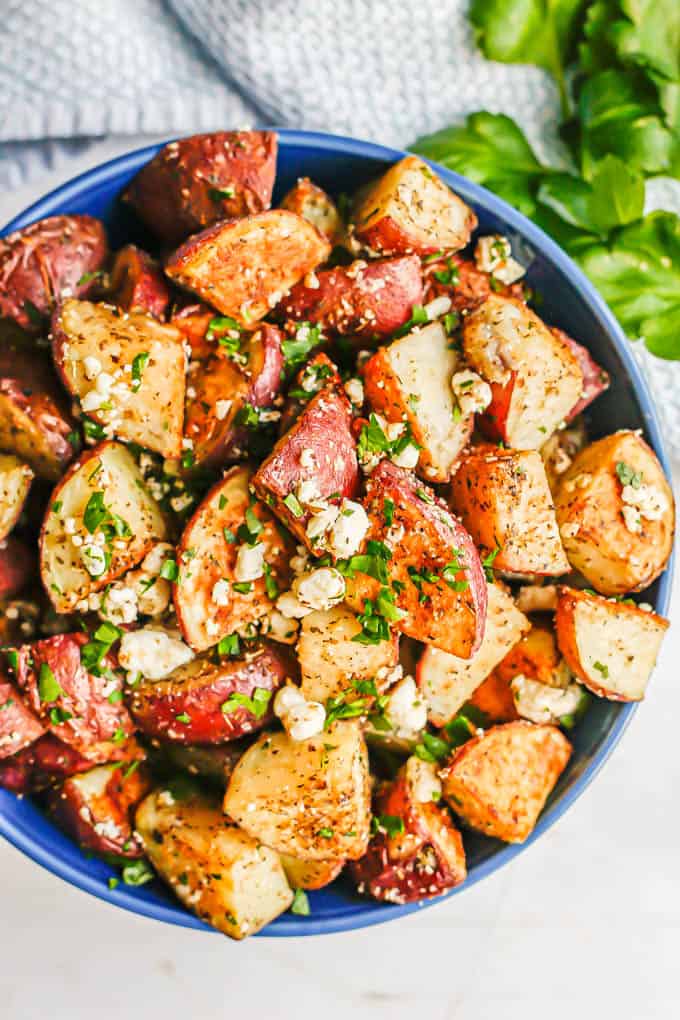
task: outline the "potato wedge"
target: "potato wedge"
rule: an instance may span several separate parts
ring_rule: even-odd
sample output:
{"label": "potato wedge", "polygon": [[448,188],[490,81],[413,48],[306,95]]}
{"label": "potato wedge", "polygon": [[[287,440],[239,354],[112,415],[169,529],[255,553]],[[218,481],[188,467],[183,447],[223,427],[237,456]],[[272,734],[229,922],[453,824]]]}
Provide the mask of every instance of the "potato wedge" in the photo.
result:
{"label": "potato wedge", "polygon": [[[246,466],[235,466],[210,490],[189,521],[181,538],[178,551],[180,571],[173,593],[178,620],[185,640],[196,651],[202,651],[214,645],[223,637],[234,632],[245,633],[250,626],[268,614],[279,590],[288,589],[291,577],[289,562],[295,548],[264,504],[252,498],[249,487],[253,472]],[[236,576],[241,547],[252,541],[256,547],[263,545],[263,574],[249,582],[239,583]]]}
{"label": "potato wedge", "polygon": [[307,177],[298,178],[295,185],[284,197],[281,202],[281,208],[286,209],[299,215],[309,222],[333,245],[339,244],[344,234],[344,224],[335,203],[325,191],[314,183]]}
{"label": "potato wedge", "polygon": [[559,576],[568,572],[569,564],[562,545],[543,462],[537,450],[517,451],[481,446],[473,449],[464,457],[451,481],[451,504],[483,555],[495,554],[493,569],[515,573]]}
{"label": "potato wedge", "polygon": [[110,281],[110,301],[123,311],[142,313],[163,321],[171,301],[171,292],[160,265],[145,251],[133,244],[129,244],[117,251],[111,272]]}
{"label": "potato wedge", "polygon": [[565,551],[573,568],[581,573],[593,588],[604,595],[618,595],[648,587],[665,568],[672,549],[675,520],[673,493],[654,452],[638,434],[632,431],[623,430],[593,443],[578,454],[569,469],[564,473],[555,498],[556,514]]}
{"label": "potato wedge", "polygon": [[116,692],[122,692],[122,679],[112,670],[116,663],[107,655],[96,674],[88,670],[81,660],[81,650],[88,642],[88,635],[78,632],[59,635],[22,646],[17,650],[16,682],[28,706],[51,733],[92,763],[122,760],[138,756],[132,736],[134,727],[125,705],[110,696]]}
{"label": "potato wedge", "polygon": [[551,332],[561,341],[567,345],[577,359],[583,378],[583,386],[580,398],[566,416],[565,420],[570,423],[590,405],[595,399],[609,388],[610,380],[609,374],[595,362],[587,348],[576,341],[565,332],[555,327],[551,327]]}
{"label": "potato wedge", "polygon": [[446,809],[434,803],[441,790],[435,767],[412,755],[399,772],[395,780],[378,792],[374,806],[377,832],[373,835],[366,854],[359,860],[351,863],[350,871],[357,884],[357,891],[389,903],[406,903],[435,897],[462,883],[467,875],[465,852],[460,832],[454,827]]}
{"label": "potato wedge", "polygon": [[84,297],[91,288],[106,260],[108,246],[104,226],[99,220],[83,215],[60,215],[43,219],[0,239],[0,316],[13,319],[26,330],[40,331],[57,302],[63,297]]}
{"label": "potato wedge", "polygon": [[331,883],[340,873],[344,869],[345,860],[334,860],[306,861],[295,858],[287,854],[281,854],[280,858],[289,884],[293,889],[314,890],[320,889]]}
{"label": "potato wedge", "polygon": [[6,675],[0,674],[0,759],[8,758],[32,744],[46,732],[46,728],[40,721],[37,716],[24,702],[18,690]]}
{"label": "potato wedge", "polygon": [[469,699],[469,703],[483,713],[486,718],[485,722],[492,724],[509,722],[517,719],[518,715],[511,687],[509,681],[500,677],[495,669],[489,675],[476,689]]}
{"label": "potato wedge", "polygon": [[143,679],[134,688],[129,700],[130,710],[141,731],[149,737],[181,744],[220,744],[260,729],[272,721],[271,696],[297,669],[283,645],[267,644],[245,653],[242,658],[221,657],[216,661],[206,656],[198,657],[174,670],[170,675],[160,680]]}
{"label": "potato wedge", "polygon": [[297,283],[276,308],[277,314],[296,321],[308,321],[321,326],[325,332],[362,338],[362,342],[387,337],[410,320],[413,306],[422,303],[422,273],[419,259],[414,255],[397,258],[370,261],[358,260],[348,266],[319,271]]}
{"label": "potato wedge", "polygon": [[[410,473],[383,459],[368,478],[364,503],[370,522],[366,540],[383,544],[390,558],[386,562],[386,585],[375,577],[357,570],[347,581],[346,601],[356,611],[365,613],[368,599],[372,604],[386,590],[395,592],[394,599],[400,618],[393,623],[396,629],[418,640],[464,658],[473,656],[482,642],[486,615],[487,587],[479,556],[469,535],[440,499]],[[390,524],[386,518],[386,501],[391,501]]]}
{"label": "potato wedge", "polygon": [[456,403],[451,387],[451,380],[459,360],[441,323],[433,322],[379,349],[363,367],[365,394],[370,406],[388,421],[406,423],[420,449],[417,470],[425,479],[434,482],[446,482],[472,433],[474,415],[456,416]]}
{"label": "potato wedge", "polygon": [[582,683],[596,695],[615,701],[638,701],[643,700],[669,621],[653,612],[647,612],[631,604],[612,601],[590,593],[560,586],[555,621],[559,647],[569,667]]}
{"label": "potato wedge", "polygon": [[42,791],[62,781],[69,776],[92,768],[92,762],[83,756],[74,748],[60,740],[51,733],[47,732],[36,741],[10,757],[0,760],[0,786],[18,795],[24,795]]}
{"label": "potato wedge", "polygon": [[39,354],[20,330],[3,329],[0,338],[0,448],[28,463],[38,476],[56,482],[75,455],[79,436],[58,379],[51,367]]}
{"label": "potato wedge", "polygon": [[87,452],[71,468],[54,491],[43,523],[40,540],[40,570],[44,587],[57,613],[71,613],[84,598],[103,589],[111,582],[139,563],[154,544],[166,537],[166,523],[157,505],[146,490],[143,478],[130,452],[120,443],[107,441]]}
{"label": "potato wedge", "polygon": [[67,389],[80,400],[82,409],[110,433],[159,453],[166,458],[177,458],[181,455],[185,378],[185,356],[179,331],[169,325],[160,324],[151,316],[133,312],[121,314],[109,306],[84,301],[68,300],[61,305],[53,320],[53,353],[55,362]]}
{"label": "potato wedge", "polygon": [[295,742],[284,732],[264,734],[247,750],[231,776],[224,801],[224,812],[254,837],[276,850],[303,860],[356,859],[364,853],[368,842],[370,819],[370,789],[367,750],[358,720],[336,722],[326,731],[303,742]]}
{"label": "potato wedge", "polygon": [[441,727],[451,720],[510,650],[530,630],[530,622],[517,608],[511,596],[505,588],[497,584],[488,584],[487,613],[483,639],[477,651],[469,658],[460,658],[431,645],[425,648],[418,663],[416,675],[417,683],[428,705],[428,717],[435,726]]}
{"label": "potato wedge", "polygon": [[169,143],[135,176],[124,196],[140,217],[166,245],[176,245],[190,235],[219,220],[246,216],[269,208],[276,170],[277,136],[273,131],[231,131],[195,135]]}
{"label": "potato wedge", "polygon": [[456,751],[440,773],[444,797],[452,809],[466,825],[487,835],[512,843],[523,843],[531,833],[547,799],[568,762],[572,745],[557,727],[516,721],[492,728],[465,743]]}
{"label": "potato wedge", "polygon": [[455,252],[465,247],[478,223],[473,211],[445,185],[428,164],[415,156],[407,156],[392,166],[388,171],[363,193],[353,215],[355,237],[372,251],[384,254],[400,254],[413,253],[424,255],[442,250]]}
{"label": "potato wedge", "polygon": [[151,777],[144,767],[125,767],[120,764],[102,765],[68,778],[60,787],[51,789],[47,795],[48,811],[57,825],[65,831],[83,848],[97,854],[110,853],[131,859],[143,857],[143,848],[133,829],[133,816],[135,807],[151,790]]}
{"label": "potato wedge", "polygon": [[0,454],[0,542],[4,540],[16,524],[26,500],[34,474],[31,468],[25,463],[15,456],[10,454]]}
{"label": "potato wedge", "polygon": [[538,316],[521,301],[491,294],[484,303],[466,317],[463,328],[463,343],[466,360],[491,385],[493,401],[479,421],[492,439],[502,439],[507,446],[518,450],[539,449],[582,397],[584,382],[578,360],[567,345],[554,335]]}
{"label": "potato wedge", "polygon": [[173,281],[195,293],[223,314],[232,317],[242,326],[250,329],[272,309],[295,283],[327,259],[331,249],[329,243],[305,220],[294,213],[278,209],[216,224],[189,239],[166,261],[166,273]]}
{"label": "potato wedge", "polygon": [[145,798],[136,812],[136,828],[148,857],[163,880],[168,883],[180,900],[202,919],[232,938],[241,939],[258,931],[291,905],[294,896],[288,885],[278,854],[227,821],[213,800],[200,795],[178,802],[168,789],[158,789]]}
{"label": "potato wedge", "polygon": [[307,700],[325,703],[328,698],[335,697],[347,691],[353,680],[372,680],[396,666],[399,658],[399,636],[395,633],[387,640],[382,640],[375,644],[362,644],[353,639],[363,630],[354,613],[346,605],[338,605],[327,611],[316,611],[303,618],[296,650],[302,676],[301,691]]}
{"label": "potato wedge", "polygon": [[504,657],[495,670],[498,677],[509,681],[519,675],[548,686],[563,689],[567,687],[571,679],[570,671],[558,648],[554,631],[546,626],[534,625],[514,646]]}
{"label": "potato wedge", "polygon": [[253,479],[253,486],[258,495],[299,539],[312,551],[315,547],[306,530],[313,514],[309,499],[304,494],[306,488],[313,492],[312,502],[318,507],[347,498],[351,499],[356,493],[359,485],[359,471],[354,439],[351,430],[352,417],[349,402],[343,392],[331,385],[324,388],[307,404],[289,431],[279,439],[271,453],[259,467]]}

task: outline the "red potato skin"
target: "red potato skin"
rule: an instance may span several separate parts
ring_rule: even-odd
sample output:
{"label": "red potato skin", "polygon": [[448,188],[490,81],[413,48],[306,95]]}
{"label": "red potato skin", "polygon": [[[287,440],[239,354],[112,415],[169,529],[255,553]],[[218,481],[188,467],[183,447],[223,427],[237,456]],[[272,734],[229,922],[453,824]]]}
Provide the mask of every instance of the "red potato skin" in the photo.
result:
{"label": "red potato skin", "polygon": [[[78,776],[67,778],[61,787],[50,789],[46,796],[48,810],[55,823],[76,841],[81,848],[98,854],[111,853],[130,859],[137,859],[144,856],[144,850],[133,829],[134,809],[150,791],[152,787],[151,775],[141,766],[125,778],[126,767],[117,768],[112,774],[102,794],[90,800],[83,796]],[[114,825],[117,830],[117,835],[108,834]],[[103,831],[103,824],[110,827]]]}
{"label": "red potato skin", "polygon": [[[140,217],[166,245],[178,245],[190,235],[222,219],[242,217],[269,209],[276,170],[277,136],[273,131],[231,131],[190,136],[168,144],[136,175],[124,196]],[[233,188],[233,197],[218,197],[214,191]]]}
{"label": "red potato skin", "polygon": [[20,796],[41,791],[76,773],[88,770],[92,767],[92,763],[67,744],[48,732],[31,745],[11,757],[0,762],[0,786]]}
{"label": "red potato skin", "polygon": [[25,310],[27,301],[45,318],[50,315],[61,296],[86,297],[96,283],[95,278],[80,285],[78,281],[86,274],[100,271],[108,255],[108,244],[104,227],[99,220],[83,215],[61,215],[43,219],[5,237],[0,240],[0,316],[11,318],[29,331],[39,331],[40,327]]}
{"label": "red potato skin", "polygon": [[577,360],[583,377],[583,391],[581,397],[565,418],[568,424],[590,405],[598,396],[609,388],[610,380],[608,373],[597,364],[591,356],[588,350],[562,330],[554,327],[550,330],[557,338],[567,345]]}
{"label": "red potato skin", "polygon": [[[254,655],[240,659],[225,659],[205,676],[180,684],[171,676],[163,681],[142,681],[133,691],[130,701],[130,709],[139,728],[147,737],[183,744],[221,744],[258,731],[272,721],[271,697],[266,712],[259,718],[244,705],[230,712],[224,713],[221,707],[236,691],[251,698],[256,688],[276,691],[295,671],[295,664],[285,646],[264,644]],[[189,722],[178,721],[177,716],[185,714],[190,718]]]}
{"label": "red potato skin", "polygon": [[[245,373],[231,360],[215,354],[205,362],[198,364],[197,370],[188,376],[189,384],[196,392],[196,396],[187,399],[185,407],[184,436],[193,442],[194,466],[219,468],[241,455],[239,440],[243,440],[243,430],[234,424],[235,413],[246,402],[249,391],[249,384]],[[216,414],[217,401],[227,399],[233,401],[230,411],[221,421]]]}
{"label": "red potato skin", "polygon": [[[308,510],[296,518],[284,501],[304,478],[315,477],[322,498],[333,496],[335,500],[354,497],[359,487],[359,469],[351,426],[352,417],[349,402],[343,393],[330,385],[320,391],[306,406],[291,429],[278,440],[271,453],[260,466],[253,479],[255,492],[302,542],[310,548],[305,528],[311,516]],[[304,448],[310,448],[316,452],[316,468],[304,472],[300,464],[300,454]]]}
{"label": "red potato skin", "polygon": [[125,311],[141,312],[152,316],[160,320],[164,320],[171,301],[171,292],[160,266],[150,255],[133,244],[129,244],[118,251],[111,272],[111,301]]}
{"label": "red potato skin", "polygon": [[317,271],[314,275],[318,286],[309,286],[309,279],[304,279],[295,285],[276,309],[276,314],[297,321],[308,321],[320,325],[329,333],[373,339],[388,337],[410,319],[413,306],[422,303],[423,294],[421,264],[416,255],[370,261],[357,260],[349,266]]}
{"label": "red potato skin", "polygon": [[[424,304],[440,296],[448,296],[452,302],[452,308],[460,314],[472,311],[484,302],[491,292],[491,275],[477,268],[474,261],[457,254],[433,261],[428,261],[423,264],[424,292]],[[497,280],[493,290],[501,295],[524,300],[524,291],[521,283],[502,285]],[[452,266],[458,270],[458,279],[456,283],[443,283],[436,279],[435,273],[447,272]]]}
{"label": "red potato skin", "polygon": [[45,727],[31,710],[24,703],[18,691],[12,682],[0,673],[0,759],[5,759],[17,753],[35,742],[45,733]]}
{"label": "red potato skin", "polygon": [[[463,658],[469,658],[478,650],[484,635],[487,607],[487,585],[479,555],[469,534],[441,499],[411,473],[386,459],[380,462],[369,477],[364,504],[371,523],[366,539],[384,541],[388,531],[384,516],[384,501],[387,496],[394,502],[393,525],[403,528],[404,534],[387,567],[389,586],[396,580],[403,588],[395,596],[396,605],[407,614],[394,626],[408,636]],[[423,582],[420,590],[414,585],[408,572],[408,566],[440,572],[446,563],[440,561],[445,550],[447,563],[456,549],[465,568],[456,575],[456,580],[467,580],[467,588],[456,594],[443,583]],[[348,581],[348,599],[353,609],[363,606],[366,598],[375,598],[380,588],[379,581],[358,572],[353,580]],[[417,493],[426,493],[430,500],[426,503]],[[421,593],[428,598],[425,605],[420,600]]]}
{"label": "red potato skin", "polygon": [[484,413],[475,416],[476,423],[485,437],[490,440],[496,442],[501,441],[506,442],[508,437],[506,427],[510,405],[518,376],[517,372],[511,371],[507,384],[489,383],[492,395],[492,400]]}
{"label": "red potato skin", "polygon": [[[94,676],[85,669],[80,660],[81,647],[89,641],[87,635],[79,632],[59,635],[18,648],[17,682],[29,706],[51,733],[92,763],[123,760],[135,756],[131,751],[134,726],[127,710],[122,702],[112,704],[109,698],[112,688],[111,678],[115,663],[109,655],[102,663],[110,676]],[[47,704],[41,702],[39,690],[39,678],[42,664],[49,666],[61,691],[56,700]],[[51,722],[50,711],[55,708],[71,714],[71,718],[59,723]]]}
{"label": "red potato skin", "polygon": [[0,546],[0,599],[12,598],[31,582],[35,575],[36,567],[36,561],[33,553],[24,542],[14,536],[9,536]]}
{"label": "red potato skin", "polygon": [[169,322],[178,329],[191,348],[191,361],[202,361],[217,353],[215,342],[206,340],[206,334],[211,321],[215,316],[215,312],[206,305],[199,302],[191,302],[173,311]]}
{"label": "red potato skin", "polygon": [[404,832],[392,837],[381,831],[372,837],[367,853],[360,860],[349,862],[349,869],[360,893],[365,893],[378,900],[401,904],[436,897],[462,883],[467,875],[465,852],[461,835],[450,820],[447,811],[434,803],[426,804],[415,803],[409,792],[403,769],[394,781],[386,786],[377,796],[374,808],[375,815],[388,815],[401,818],[404,824]]}
{"label": "red potato skin", "polygon": [[282,346],[283,335],[277,327],[265,323],[252,337],[246,347],[249,357],[246,371],[250,378],[251,384],[247,401],[256,408],[263,408],[272,404],[280,391],[285,360],[283,355]]}

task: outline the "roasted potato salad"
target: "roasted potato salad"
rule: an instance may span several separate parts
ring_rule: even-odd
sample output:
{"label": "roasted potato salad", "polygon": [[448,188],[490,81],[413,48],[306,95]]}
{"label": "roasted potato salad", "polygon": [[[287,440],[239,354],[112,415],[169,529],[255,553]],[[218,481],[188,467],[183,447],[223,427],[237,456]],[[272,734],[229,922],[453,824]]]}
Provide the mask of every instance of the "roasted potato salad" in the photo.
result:
{"label": "roasted potato salad", "polygon": [[543,320],[507,237],[478,231],[476,215],[424,161],[409,155],[348,199],[304,176],[285,194],[275,186],[277,136],[269,131],[225,131],[166,144],[129,184],[123,197],[159,244],[151,252],[129,242],[109,256],[103,224],[86,216],[51,216],[0,242],[0,786],[20,796],[37,795],[39,807],[82,848],[113,866],[108,885],[162,880],[187,908],[232,939],[256,933],[283,912],[314,913],[320,889],[338,880],[387,905],[442,896],[466,881],[469,853],[493,853],[484,840],[526,841],[571,757],[571,740],[596,698],[635,702],[644,696],[668,622],[631,596],[654,582],[669,561],[674,531],[674,497],[655,454],[637,431],[602,435],[589,407],[612,382],[588,351],[588,340]]}

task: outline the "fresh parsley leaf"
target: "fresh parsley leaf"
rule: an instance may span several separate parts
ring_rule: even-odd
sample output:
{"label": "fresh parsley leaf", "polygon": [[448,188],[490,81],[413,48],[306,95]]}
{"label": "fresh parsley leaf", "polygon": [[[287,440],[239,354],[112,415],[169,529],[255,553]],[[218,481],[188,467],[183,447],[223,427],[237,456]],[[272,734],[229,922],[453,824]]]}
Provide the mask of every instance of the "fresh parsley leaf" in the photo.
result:
{"label": "fresh parsley leaf", "polygon": [[257,719],[262,718],[266,712],[272,695],[272,691],[264,688],[255,688],[251,697],[240,692],[233,692],[221,706],[221,711],[225,714],[229,714],[240,708],[244,708],[251,712]]}
{"label": "fresh parsley leaf", "polygon": [[177,582],[179,575],[179,567],[176,561],[172,559],[167,559],[162,564],[160,572],[160,577],[171,582]]}
{"label": "fresh parsley leaf", "polygon": [[240,650],[240,642],[238,633],[234,633],[224,637],[218,642],[217,649],[218,655],[223,656],[235,656],[239,654]]}
{"label": "fresh parsley leaf", "polygon": [[42,662],[40,666],[38,681],[38,692],[41,703],[49,704],[54,702],[64,693],[57,680],[51,668],[47,662]]}
{"label": "fresh parsley leaf", "polygon": [[143,374],[148,364],[150,356],[148,352],[141,352],[133,358],[131,369],[131,377],[132,383],[131,387],[134,392],[140,388]]}
{"label": "fresh parsley leaf", "polygon": [[306,361],[311,351],[322,342],[323,338],[320,326],[305,321],[297,324],[294,337],[284,339],[281,346],[286,365],[289,371]]}
{"label": "fresh parsley leaf", "polygon": [[405,829],[404,819],[399,816],[386,814],[372,816],[371,821],[371,833],[374,835],[380,832],[384,832],[388,837],[392,838],[399,834],[404,833]]}
{"label": "fresh parsley leaf", "polygon": [[308,896],[303,889],[297,888],[294,893],[294,897],[290,909],[291,913],[302,916],[307,916],[311,913]]}
{"label": "fresh parsley leaf", "polygon": [[643,477],[642,472],[637,472],[629,465],[624,462],[617,462],[615,466],[615,471],[620,481],[623,486],[629,485],[635,489],[639,489],[642,483]]}
{"label": "fresh parsley leaf", "polygon": [[155,878],[155,874],[148,863],[145,859],[136,860],[124,865],[122,869],[122,875],[123,881],[126,885],[135,886],[139,886],[149,882]]}

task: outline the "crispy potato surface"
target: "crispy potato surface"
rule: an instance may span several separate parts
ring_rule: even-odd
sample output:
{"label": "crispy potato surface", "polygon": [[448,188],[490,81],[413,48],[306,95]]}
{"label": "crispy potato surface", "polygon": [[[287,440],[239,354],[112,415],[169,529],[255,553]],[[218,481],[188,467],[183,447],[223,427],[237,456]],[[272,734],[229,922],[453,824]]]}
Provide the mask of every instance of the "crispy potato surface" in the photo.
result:
{"label": "crispy potato surface", "polygon": [[27,497],[34,474],[31,468],[16,456],[9,454],[0,454],[0,542],[4,541],[18,520]]}

